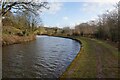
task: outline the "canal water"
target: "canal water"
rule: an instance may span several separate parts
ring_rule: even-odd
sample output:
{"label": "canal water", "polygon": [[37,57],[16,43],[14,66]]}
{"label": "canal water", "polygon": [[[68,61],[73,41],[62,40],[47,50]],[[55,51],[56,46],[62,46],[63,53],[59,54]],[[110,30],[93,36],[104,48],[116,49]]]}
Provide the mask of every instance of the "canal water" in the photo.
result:
{"label": "canal water", "polygon": [[76,56],[78,53],[80,49],[80,45],[77,41],[69,39],[56,37],[42,36],[36,36],[37,38],[36,40],[31,42],[19,44],[10,45],[8,46],[4,46],[2,49],[2,77],[5,78],[56,78],[60,77],[60,76],[66,69],[70,64]]}

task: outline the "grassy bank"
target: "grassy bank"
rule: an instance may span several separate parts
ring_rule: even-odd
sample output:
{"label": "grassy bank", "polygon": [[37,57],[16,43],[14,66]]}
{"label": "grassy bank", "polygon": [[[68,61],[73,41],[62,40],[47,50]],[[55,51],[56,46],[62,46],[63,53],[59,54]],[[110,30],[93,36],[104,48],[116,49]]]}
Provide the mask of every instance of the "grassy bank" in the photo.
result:
{"label": "grassy bank", "polygon": [[23,36],[13,35],[3,34],[2,39],[2,44],[3,46],[6,45],[14,44],[26,42],[30,41],[35,40],[35,35]]}
{"label": "grassy bank", "polygon": [[118,66],[119,66],[118,63],[118,57],[120,57],[120,55],[118,55],[118,49],[104,42],[99,40],[87,38],[73,37],[71,37],[81,41],[82,45],[82,47],[80,51],[76,57],[67,69],[61,76],[61,79],[68,78],[118,78],[118,76],[120,76],[118,73],[118,70],[120,70]]}
{"label": "grassy bank", "polygon": [[26,42],[30,41],[35,40],[35,36],[33,32],[31,32],[27,29],[23,29],[17,28],[13,26],[3,26],[2,29],[3,27],[2,32],[2,41],[1,41],[3,46],[6,45],[14,44]]}

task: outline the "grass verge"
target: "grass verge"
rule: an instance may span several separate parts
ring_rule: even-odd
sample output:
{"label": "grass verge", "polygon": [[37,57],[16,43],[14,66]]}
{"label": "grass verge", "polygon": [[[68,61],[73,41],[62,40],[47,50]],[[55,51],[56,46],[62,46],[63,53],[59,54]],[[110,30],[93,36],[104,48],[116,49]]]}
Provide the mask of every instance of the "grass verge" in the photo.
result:
{"label": "grass verge", "polygon": [[118,51],[119,50],[114,47],[102,41],[94,39],[87,38],[81,37],[82,38],[78,37],[71,37],[76,39],[80,41],[81,41],[82,45],[82,47],[80,51],[76,57],[70,65],[66,70],[61,76],[60,78],[62,79],[67,78],[118,78],[120,76],[118,72],[120,70],[119,68],[118,61],[118,57],[120,57],[120,56]]}

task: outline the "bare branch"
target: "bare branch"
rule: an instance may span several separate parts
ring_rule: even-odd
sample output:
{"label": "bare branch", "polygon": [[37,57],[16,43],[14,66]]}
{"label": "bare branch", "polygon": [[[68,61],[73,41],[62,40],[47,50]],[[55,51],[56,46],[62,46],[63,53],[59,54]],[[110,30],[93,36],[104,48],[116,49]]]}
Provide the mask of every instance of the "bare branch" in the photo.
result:
{"label": "bare branch", "polygon": [[38,3],[32,2],[3,2],[2,5],[2,13],[1,11],[0,15],[4,16],[6,13],[12,9],[17,9],[23,11],[25,9],[31,12],[36,15],[37,14],[37,10],[41,9],[42,7],[48,9],[50,8],[48,7],[47,6],[48,2],[42,2]]}

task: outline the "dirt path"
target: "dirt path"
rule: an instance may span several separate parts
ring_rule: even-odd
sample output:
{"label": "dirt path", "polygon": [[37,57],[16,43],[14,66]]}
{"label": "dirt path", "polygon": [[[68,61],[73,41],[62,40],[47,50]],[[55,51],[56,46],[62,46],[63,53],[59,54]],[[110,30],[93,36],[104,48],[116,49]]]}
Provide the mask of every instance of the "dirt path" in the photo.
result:
{"label": "dirt path", "polygon": [[83,47],[80,52],[71,64],[64,73],[61,77],[62,78],[117,78],[119,74],[118,73],[119,68],[118,65],[118,50],[115,48],[111,46],[110,45],[98,40],[85,38],[78,38],[82,43]]}

